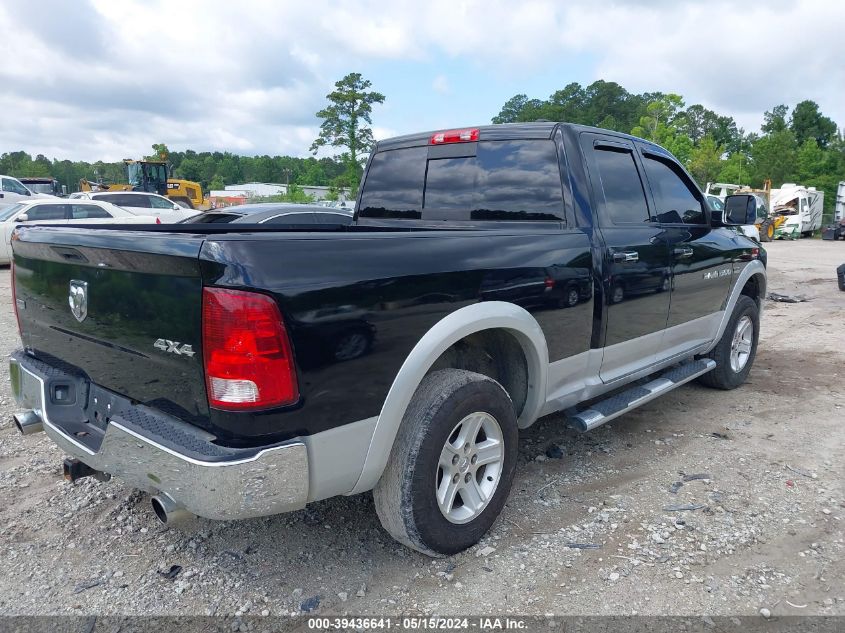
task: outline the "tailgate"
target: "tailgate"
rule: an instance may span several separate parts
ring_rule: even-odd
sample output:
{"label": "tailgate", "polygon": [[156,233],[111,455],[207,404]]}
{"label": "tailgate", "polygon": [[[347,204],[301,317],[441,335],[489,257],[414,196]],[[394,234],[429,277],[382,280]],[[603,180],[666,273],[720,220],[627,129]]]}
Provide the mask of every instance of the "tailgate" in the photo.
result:
{"label": "tailgate", "polygon": [[20,231],[13,243],[16,297],[24,347],[45,362],[58,360],[84,372],[91,381],[116,393],[203,426],[208,414],[201,350],[201,317],[202,285],[198,257],[205,236],[200,235],[108,229],[39,227]]}

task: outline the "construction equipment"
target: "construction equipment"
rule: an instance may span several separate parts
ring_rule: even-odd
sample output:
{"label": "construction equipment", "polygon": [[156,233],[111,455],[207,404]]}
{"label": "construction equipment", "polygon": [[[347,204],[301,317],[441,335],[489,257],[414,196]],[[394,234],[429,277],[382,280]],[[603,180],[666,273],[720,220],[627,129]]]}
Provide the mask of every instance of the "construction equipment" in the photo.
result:
{"label": "construction equipment", "polygon": [[782,219],[776,228],[774,237],[794,239],[811,236],[813,232],[821,228],[823,212],[824,192],[818,190],[814,187],[809,187],[792,183],[784,183],[780,189],[771,190],[771,213],[774,218]]}
{"label": "construction equipment", "polygon": [[786,222],[786,218],[772,213],[772,198],[771,179],[766,179],[763,184],[763,187],[759,189],[746,186],[742,186],[734,192],[737,194],[751,194],[758,197],[758,202],[761,201],[765,204],[758,204],[757,213],[757,220],[754,225],[758,230],[761,242],[770,242],[775,238],[781,226]]}
{"label": "construction equipment", "polygon": [[81,191],[142,191],[162,195],[185,207],[200,210],[206,210],[210,208],[210,200],[203,196],[201,185],[197,182],[181,179],[169,178],[166,160],[140,160],[124,159],[125,171],[127,179],[127,183],[114,183],[92,182],[85,179],[80,179],[79,186]]}

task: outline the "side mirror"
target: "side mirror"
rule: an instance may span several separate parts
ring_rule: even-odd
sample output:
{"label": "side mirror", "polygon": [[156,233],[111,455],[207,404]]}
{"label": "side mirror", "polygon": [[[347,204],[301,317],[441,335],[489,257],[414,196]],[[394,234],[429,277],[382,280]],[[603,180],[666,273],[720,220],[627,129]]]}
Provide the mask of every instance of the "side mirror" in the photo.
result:
{"label": "side mirror", "polygon": [[16,222],[27,222],[29,219],[27,214],[23,213],[16,218]]}
{"label": "side mirror", "polygon": [[755,224],[757,212],[757,199],[752,195],[741,194],[727,196],[725,200],[724,217],[724,223],[728,225],[750,225]]}

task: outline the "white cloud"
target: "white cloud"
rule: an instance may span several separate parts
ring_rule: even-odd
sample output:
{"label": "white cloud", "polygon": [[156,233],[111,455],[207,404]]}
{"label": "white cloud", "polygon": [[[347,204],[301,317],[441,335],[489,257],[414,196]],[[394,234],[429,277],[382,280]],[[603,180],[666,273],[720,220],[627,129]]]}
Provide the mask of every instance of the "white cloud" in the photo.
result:
{"label": "white cloud", "polygon": [[[337,78],[354,69],[369,77],[368,69],[389,64],[437,65],[431,90],[460,102],[461,69],[516,83],[523,78],[552,77],[569,62],[589,65],[580,75],[616,81],[631,91],[668,90],[737,118],[748,130],[758,128],[763,110],[809,98],[841,124],[845,119],[845,64],[841,63],[841,25],[845,23],[845,4],[817,0],[679,1],[618,0],[610,4],[587,0],[506,2],[502,0],[361,1],[357,2],[248,0],[236,3],[225,0],[78,0],[40,0],[36,20],[31,0],[5,0],[0,7],[0,112],[0,152],[19,148],[60,158],[117,159],[147,152],[152,142],[164,141],[172,148],[216,149],[250,153],[305,153],[319,126],[314,116]],[[387,86],[375,86],[389,98],[376,132],[414,132],[416,118],[391,107]],[[477,103],[477,111],[455,111],[452,120],[479,120],[479,112],[495,111],[501,104]],[[548,94],[572,81],[563,72],[548,85]],[[419,108],[435,95],[419,92]]]}
{"label": "white cloud", "polygon": [[432,83],[432,89],[437,93],[443,95],[447,95],[451,93],[451,90],[448,78],[442,74],[435,77]]}

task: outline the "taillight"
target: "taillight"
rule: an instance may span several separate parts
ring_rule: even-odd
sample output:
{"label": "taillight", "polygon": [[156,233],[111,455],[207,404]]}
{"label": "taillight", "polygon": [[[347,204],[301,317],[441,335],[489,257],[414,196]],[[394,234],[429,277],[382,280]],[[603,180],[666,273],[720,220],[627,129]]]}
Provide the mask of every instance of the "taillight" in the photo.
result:
{"label": "taillight", "polygon": [[478,141],[479,135],[479,129],[475,128],[469,129],[452,130],[434,133],[430,138],[429,144],[433,145],[444,144],[468,142],[473,142]]}
{"label": "taillight", "polygon": [[544,285],[546,289],[553,289],[555,285],[556,281],[552,278],[550,277],[546,277],[544,281]]}
{"label": "taillight", "polygon": [[156,222],[154,222],[158,225],[162,224],[161,223],[161,221],[159,217],[156,217]]}
{"label": "taillight", "polygon": [[294,403],[300,398],[290,342],[278,307],[272,298],[262,294],[221,288],[204,288],[202,314],[203,348],[206,382],[210,407],[227,410],[264,409]]}

